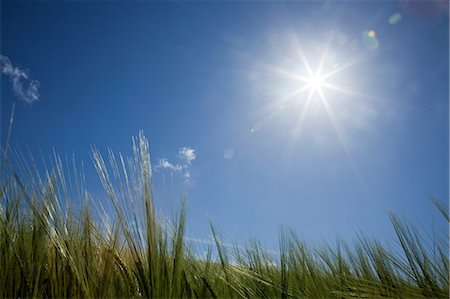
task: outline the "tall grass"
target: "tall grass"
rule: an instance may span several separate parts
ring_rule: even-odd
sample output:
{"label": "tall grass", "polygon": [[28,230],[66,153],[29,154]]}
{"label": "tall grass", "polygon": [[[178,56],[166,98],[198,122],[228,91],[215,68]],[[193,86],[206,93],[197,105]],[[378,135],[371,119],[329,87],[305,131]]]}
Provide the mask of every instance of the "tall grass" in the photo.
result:
{"label": "tall grass", "polygon": [[[106,160],[95,148],[91,156],[112,208],[106,214],[86,190],[82,172],[73,160],[71,167],[55,154],[52,166],[41,175],[34,161],[17,153],[3,166],[0,194],[0,297],[168,297],[172,298],[191,297],[201,298],[234,297],[286,298],[299,297],[449,297],[449,281],[448,236],[428,242],[410,225],[391,215],[392,226],[397,236],[398,248],[394,249],[360,236],[354,243],[341,242],[334,246],[311,248],[301,241],[293,231],[281,230],[279,253],[274,255],[256,241],[245,247],[225,246],[215,228],[211,226],[215,246],[209,247],[206,257],[200,258],[185,237],[185,208],[183,204],[175,221],[169,222],[156,213],[152,190],[152,171],[148,143],[141,133],[133,142],[134,155],[128,159],[109,151]],[[447,222],[448,210],[436,201],[437,205]],[[73,203],[81,203],[77,208]]]}

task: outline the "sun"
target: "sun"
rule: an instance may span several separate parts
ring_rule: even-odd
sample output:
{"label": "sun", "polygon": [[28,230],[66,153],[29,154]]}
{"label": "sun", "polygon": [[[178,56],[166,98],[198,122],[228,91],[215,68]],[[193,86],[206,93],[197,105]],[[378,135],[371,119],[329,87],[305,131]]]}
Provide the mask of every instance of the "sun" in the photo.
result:
{"label": "sun", "polygon": [[313,74],[305,80],[306,82],[306,88],[310,90],[311,92],[316,93],[314,92],[321,93],[322,89],[326,86],[325,77],[320,75],[321,74]]}
{"label": "sun", "polygon": [[[294,155],[297,143],[306,127],[311,130],[315,128],[320,115],[320,122],[331,126],[334,130],[338,141],[346,155],[351,166],[362,185],[366,186],[360,170],[356,164],[351,152],[351,148],[345,125],[341,123],[343,112],[351,110],[353,106],[349,100],[354,100],[359,102],[367,100],[374,101],[380,101],[384,103],[392,103],[389,100],[359,91],[358,88],[354,89],[356,82],[346,81],[355,77],[356,73],[348,72],[355,66],[372,58],[371,52],[351,53],[345,53],[337,40],[336,31],[331,31],[323,44],[316,44],[312,42],[307,48],[312,52],[306,53],[297,34],[290,34],[286,42],[294,55],[288,59],[280,59],[281,66],[262,63],[264,75],[268,74],[272,78],[285,80],[286,84],[282,84],[281,88],[287,86],[290,90],[282,91],[274,90],[276,97],[265,106],[260,111],[271,111],[269,118],[270,120],[280,113],[281,108],[292,103],[291,109],[287,109],[293,116],[292,128],[288,128],[290,141],[285,150],[286,162]],[[304,126],[305,121],[312,115],[312,126]],[[375,30],[367,33],[370,38],[375,38]],[[311,131],[310,136],[316,136],[315,132]],[[354,117],[350,112],[348,117]],[[266,83],[270,89],[270,82]],[[347,85],[352,85],[350,89]],[[302,42],[307,40],[303,38]]]}

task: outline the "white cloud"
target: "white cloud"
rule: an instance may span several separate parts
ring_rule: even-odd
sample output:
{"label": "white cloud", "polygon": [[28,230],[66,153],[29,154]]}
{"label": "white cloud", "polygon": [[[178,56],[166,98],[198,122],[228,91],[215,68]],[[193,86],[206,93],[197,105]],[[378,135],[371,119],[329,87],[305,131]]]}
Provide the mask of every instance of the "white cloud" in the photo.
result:
{"label": "white cloud", "polygon": [[186,162],[188,165],[192,164],[190,163],[196,159],[196,157],[195,151],[193,148],[189,147],[183,147],[179,149],[179,158]]}
{"label": "white cloud", "polygon": [[[32,103],[40,98],[39,92],[39,82],[35,80],[30,79],[28,73],[25,71],[13,66],[11,62],[7,56],[0,55],[0,72],[8,76],[11,81],[13,86],[13,90],[15,94],[19,99],[24,101],[28,103]],[[29,85],[26,88],[25,85]]]}
{"label": "white cloud", "polygon": [[163,159],[159,159],[159,162],[155,167],[156,170],[161,169],[165,169],[170,170],[176,172],[181,172],[183,168],[181,165],[177,164],[173,164],[166,158],[161,158]]}
{"label": "white cloud", "polygon": [[179,163],[174,163],[170,161],[166,158],[159,159],[159,161],[155,168],[156,171],[161,170],[165,170],[169,171],[173,174],[174,173],[179,173],[183,179],[185,184],[189,184],[191,180],[191,174],[190,170],[192,162],[196,159],[196,155],[194,149],[190,147],[181,147],[178,152],[177,158],[179,159]]}

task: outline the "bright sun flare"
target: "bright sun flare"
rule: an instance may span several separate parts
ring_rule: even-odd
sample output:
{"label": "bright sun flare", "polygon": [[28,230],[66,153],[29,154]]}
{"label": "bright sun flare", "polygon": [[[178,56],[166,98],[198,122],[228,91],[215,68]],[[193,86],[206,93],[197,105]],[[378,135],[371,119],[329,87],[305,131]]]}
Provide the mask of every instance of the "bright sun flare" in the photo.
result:
{"label": "bright sun flare", "polygon": [[[293,89],[282,96],[269,106],[276,105],[279,107],[284,107],[284,102],[294,99],[296,103],[300,103],[295,122],[291,132],[291,141],[286,150],[288,158],[292,156],[298,139],[302,131],[304,122],[308,115],[311,109],[323,108],[323,110],[328,117],[329,121],[335,132],[340,143],[348,158],[349,162],[354,170],[356,175],[363,186],[366,185],[359,169],[353,159],[344,126],[340,123],[340,119],[333,108],[340,104],[340,100],[334,101],[330,101],[330,97],[342,98],[343,95],[360,100],[365,99],[370,100],[381,101],[385,103],[391,103],[390,101],[382,98],[364,93],[341,85],[345,76],[340,77],[339,80],[334,81],[332,78],[344,73],[352,67],[369,58],[369,54],[365,53],[353,55],[348,59],[339,61],[337,53],[332,53],[335,36],[334,32],[331,32],[323,47],[319,56],[312,60],[309,60],[300,43],[298,36],[294,34],[289,37],[290,45],[295,50],[296,58],[299,61],[300,67],[294,71],[289,68],[268,65],[269,71],[278,77],[287,79],[290,82],[295,82]],[[375,33],[369,33],[371,38],[375,37]]]}
{"label": "bright sun flare", "polygon": [[317,75],[311,75],[307,80],[307,87],[313,92],[321,92],[322,89],[325,85],[325,79],[323,76]]}

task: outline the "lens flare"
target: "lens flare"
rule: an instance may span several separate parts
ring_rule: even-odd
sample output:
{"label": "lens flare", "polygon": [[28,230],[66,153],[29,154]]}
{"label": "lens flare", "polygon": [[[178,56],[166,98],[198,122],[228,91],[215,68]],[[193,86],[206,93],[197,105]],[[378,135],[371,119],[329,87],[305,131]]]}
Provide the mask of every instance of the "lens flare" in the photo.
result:
{"label": "lens flare", "polygon": [[402,17],[400,13],[396,13],[390,16],[388,21],[390,25],[394,25],[400,22],[400,21]]}
{"label": "lens flare", "polygon": [[362,37],[363,43],[366,48],[370,50],[375,50],[379,48],[379,42],[377,38],[376,32],[374,30],[370,30],[368,31],[364,31],[362,35]]}

